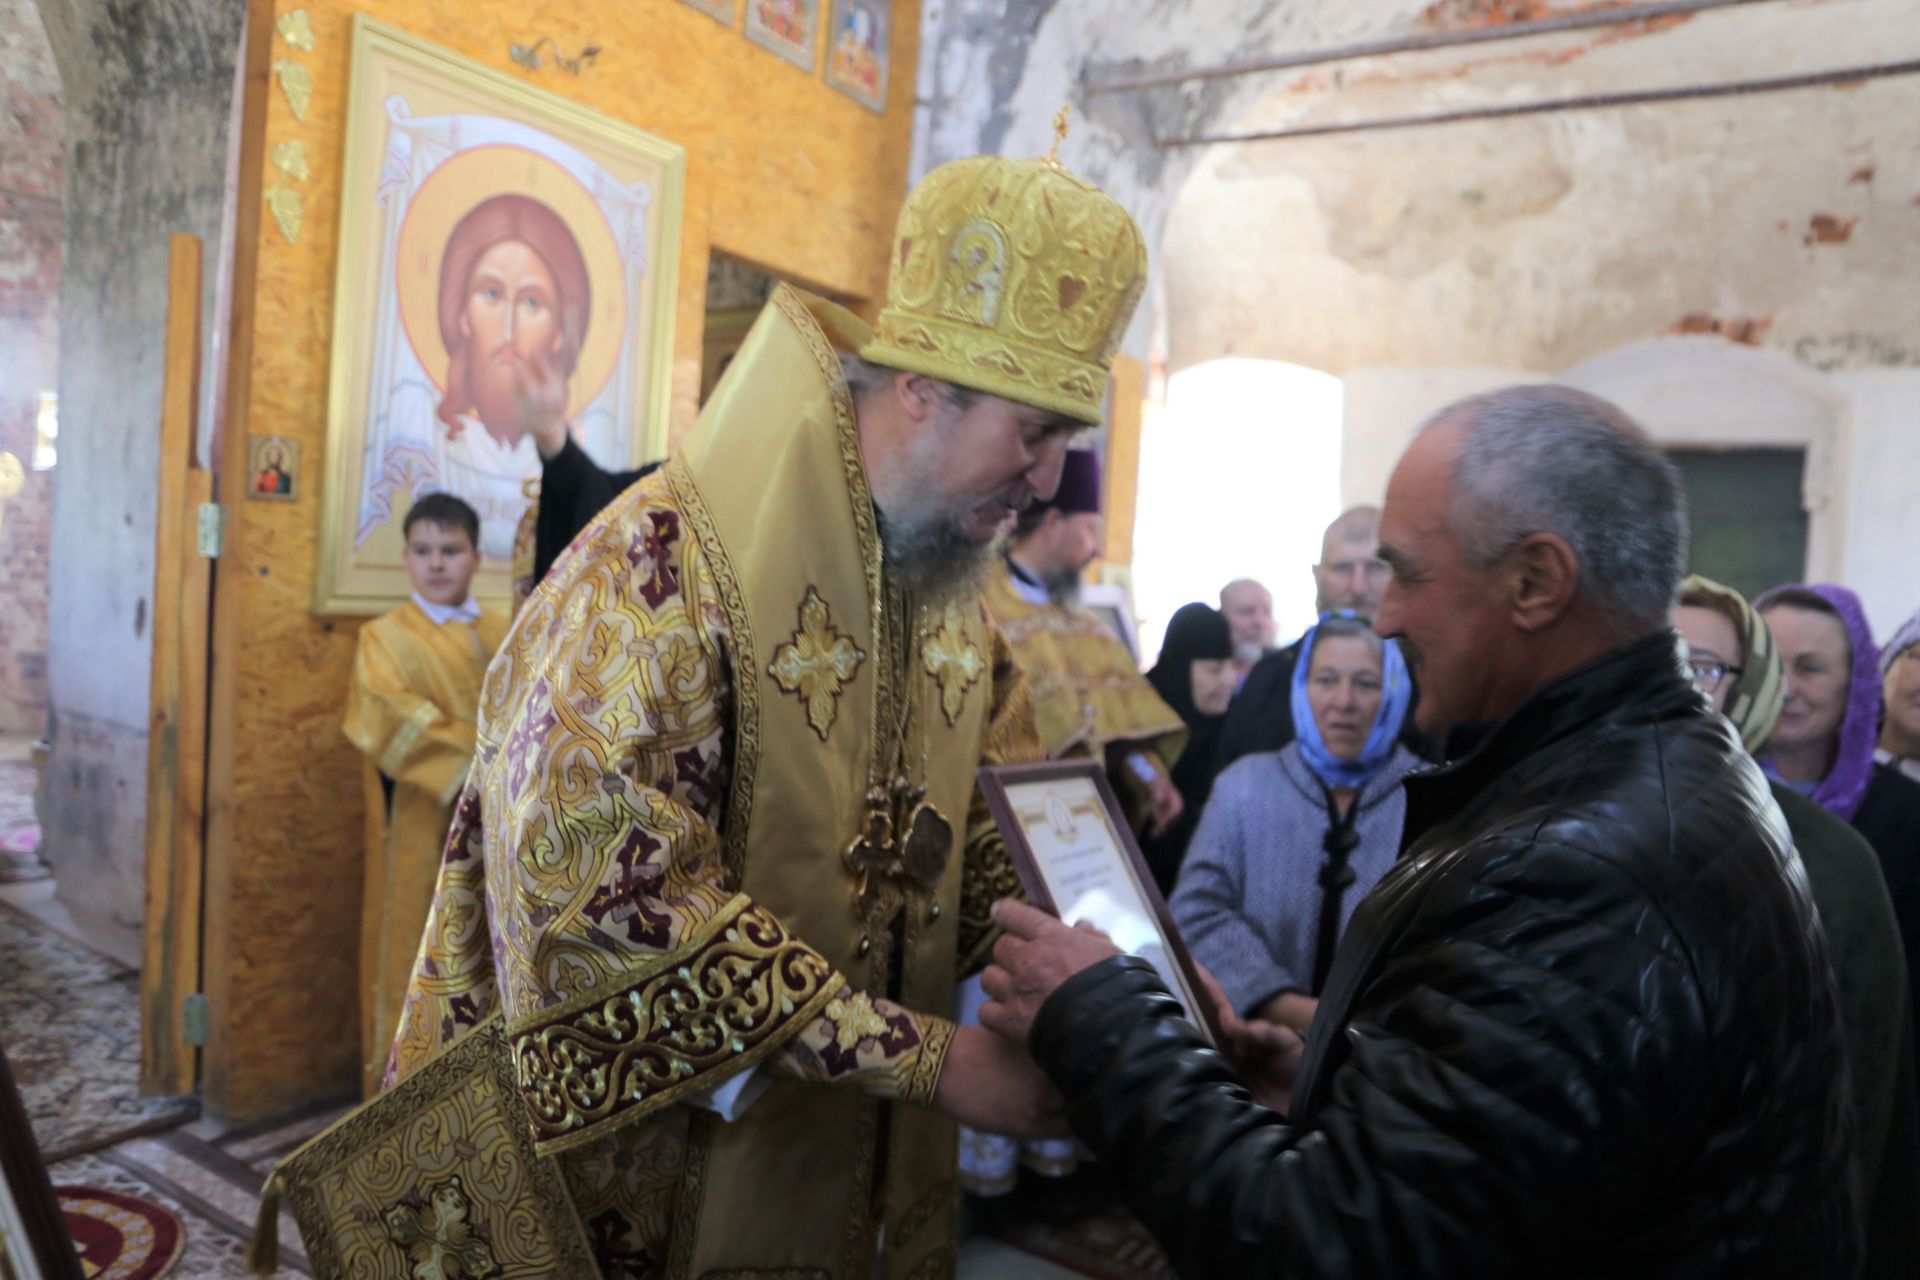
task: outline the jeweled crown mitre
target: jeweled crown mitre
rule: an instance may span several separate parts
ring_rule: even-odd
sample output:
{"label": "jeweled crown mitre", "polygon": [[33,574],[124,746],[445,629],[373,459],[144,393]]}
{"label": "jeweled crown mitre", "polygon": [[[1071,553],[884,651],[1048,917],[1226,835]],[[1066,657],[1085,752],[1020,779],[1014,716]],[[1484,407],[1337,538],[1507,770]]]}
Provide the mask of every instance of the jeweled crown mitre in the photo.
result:
{"label": "jeweled crown mitre", "polygon": [[1117,201],[1048,158],[1027,160],[980,156],[950,162],[929,173],[909,195],[897,224],[886,305],[861,356],[876,363],[903,369],[1098,424],[1112,362],[1146,281],[1146,253],[1139,227]]}

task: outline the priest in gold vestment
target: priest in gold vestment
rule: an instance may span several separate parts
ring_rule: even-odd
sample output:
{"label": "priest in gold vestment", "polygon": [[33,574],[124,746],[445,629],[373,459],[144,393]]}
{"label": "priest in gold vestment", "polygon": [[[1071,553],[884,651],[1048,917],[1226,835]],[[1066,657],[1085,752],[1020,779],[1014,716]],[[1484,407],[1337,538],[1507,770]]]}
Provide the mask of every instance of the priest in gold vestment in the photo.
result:
{"label": "priest in gold vestment", "polygon": [[1180,816],[1182,801],[1169,772],[1187,738],[1186,725],[1141,673],[1131,650],[1109,625],[1079,603],[1080,577],[1099,551],[1101,474],[1097,454],[1077,448],[1064,461],[1061,483],[1051,499],[1037,502],[1020,516],[987,592],[989,611],[1006,636],[1030,684],[1041,742],[1049,758],[1089,756],[1104,762],[1135,823],[1157,834]]}
{"label": "priest in gold vestment", "polygon": [[477,513],[452,495],[430,494],[414,504],[403,521],[404,558],[414,590],[411,601],[364,625],[359,635],[343,733],[364,755],[369,784],[364,790],[371,820],[364,872],[360,969],[363,1088],[370,1096],[381,1080],[434,892],[454,801],[473,759],[481,681],[506,632],[506,618],[474,601],[470,585],[479,565]]}
{"label": "priest in gold vestment", "polygon": [[[318,1273],[407,1276],[407,1259],[467,1249],[472,1267],[567,1275],[568,1237],[584,1241],[601,1276],[853,1280],[953,1274],[956,1122],[1018,1134],[1063,1133],[1052,1092],[1021,1051],[951,1019],[956,979],[986,962],[990,903],[1016,885],[973,778],[981,763],[1039,758],[1027,688],[978,598],[995,540],[1020,509],[1056,488],[1068,437],[1098,419],[1110,361],[1144,282],[1145,247],[1126,211],[1055,162],[978,157],[941,166],[912,191],[899,219],[886,306],[872,331],[845,310],[780,287],[679,451],[585,528],[522,607],[482,694],[479,746],[445,850],[441,879],[389,1069],[390,1091],[290,1161],[285,1181]],[[495,1045],[509,1066],[458,1089],[427,1090],[472,1044]],[[485,1095],[495,1075],[509,1083],[511,1121],[497,1125]]]}

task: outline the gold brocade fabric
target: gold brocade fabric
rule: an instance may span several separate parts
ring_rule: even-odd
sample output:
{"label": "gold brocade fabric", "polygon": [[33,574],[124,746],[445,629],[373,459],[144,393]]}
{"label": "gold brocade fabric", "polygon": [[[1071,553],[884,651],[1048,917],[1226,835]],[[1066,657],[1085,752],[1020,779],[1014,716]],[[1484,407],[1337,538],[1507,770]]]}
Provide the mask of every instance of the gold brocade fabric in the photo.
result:
{"label": "gold brocade fabric", "polygon": [[529,501],[517,525],[512,549],[510,578],[512,611],[516,614],[532,591],[535,564],[541,481],[540,476],[531,476],[523,482],[522,493]]}
{"label": "gold brocade fabric", "polygon": [[[1006,857],[972,783],[979,764],[1038,757],[1026,688],[980,603],[917,609],[885,583],[847,388],[827,328],[858,322],[781,288],[714,395],[681,454],[590,523],[534,591],[486,679],[477,757],[457,807],[421,955],[393,1051],[390,1076],[404,1082],[498,1012],[532,1148],[558,1164],[603,1276],[786,1274],[869,1280],[884,1220],[884,1273],[902,1279],[952,1262],[953,1128],[927,1108],[954,1028],[945,1018],[962,955],[984,945],[982,892],[1007,881]],[[710,1090],[751,1068],[768,1087],[731,1123],[698,1107]]]}
{"label": "gold brocade fabric", "polygon": [[980,156],[951,161],[932,171],[910,194],[898,219],[887,303],[861,355],[883,365],[910,370],[1096,424],[1101,422],[1110,366],[1147,279],[1144,240],[1135,222],[1116,201],[1053,161]]}
{"label": "gold brocade fabric", "polygon": [[1113,743],[1130,743],[1154,750],[1169,768],[1186,741],[1187,728],[1140,672],[1130,652],[1109,627],[1089,611],[1026,601],[1017,594],[1008,571],[1002,564],[990,580],[986,598],[990,613],[1003,631],[1031,687],[1039,736],[1049,759],[1083,754],[1098,757]]}
{"label": "gold brocade fabric", "polygon": [[361,628],[343,730],[374,770],[393,781],[390,807],[377,780],[365,789],[371,820],[364,867],[360,965],[363,1088],[370,1097],[380,1082],[432,899],[454,801],[472,760],[481,684],[488,664],[507,631],[506,619],[487,609],[476,622],[437,625],[411,601]]}
{"label": "gold brocade fabric", "polygon": [[[279,1196],[287,1200],[317,1276],[380,1280],[576,1277],[590,1275],[594,1265],[588,1240],[558,1167],[536,1154],[524,1123],[502,1024],[497,1016],[383,1098],[381,1107],[358,1110],[308,1143],[281,1165],[267,1186],[262,1223],[271,1224]],[[251,1260],[258,1275],[273,1270],[272,1242],[261,1239]]]}

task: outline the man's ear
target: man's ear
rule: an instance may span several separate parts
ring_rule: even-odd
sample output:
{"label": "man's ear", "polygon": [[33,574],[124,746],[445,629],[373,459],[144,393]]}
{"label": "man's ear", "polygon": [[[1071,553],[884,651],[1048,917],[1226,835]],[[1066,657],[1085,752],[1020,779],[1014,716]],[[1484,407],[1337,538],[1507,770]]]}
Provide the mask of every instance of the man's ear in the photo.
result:
{"label": "man's ear", "polygon": [[1504,570],[1507,603],[1515,626],[1526,632],[1538,632],[1551,626],[1569,609],[1578,591],[1580,572],[1577,556],[1569,543],[1557,534],[1542,531],[1528,536],[1509,553]]}
{"label": "man's ear", "polygon": [[943,396],[935,380],[925,375],[902,371],[896,377],[893,387],[896,398],[906,416],[916,424],[926,423],[936,415],[943,401]]}

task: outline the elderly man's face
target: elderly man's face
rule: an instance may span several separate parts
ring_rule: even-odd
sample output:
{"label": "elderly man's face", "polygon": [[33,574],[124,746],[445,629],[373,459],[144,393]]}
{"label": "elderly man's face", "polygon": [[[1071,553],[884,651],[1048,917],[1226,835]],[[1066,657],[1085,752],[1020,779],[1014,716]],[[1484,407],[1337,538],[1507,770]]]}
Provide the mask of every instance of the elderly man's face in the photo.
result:
{"label": "elderly man's face", "polygon": [[519,240],[497,242],[481,256],[472,274],[460,325],[469,343],[468,377],[477,415],[492,432],[511,443],[520,437],[518,401],[529,379],[534,359],[550,362],[560,357],[562,337],[557,311],[557,287],[551,271],[538,253]]}
{"label": "elderly man's face", "polygon": [[1273,615],[1271,594],[1255,583],[1241,583],[1227,589],[1222,596],[1222,611],[1228,623],[1237,655],[1244,657],[1250,653],[1254,657],[1273,644],[1277,630]]}
{"label": "elderly man's face", "polygon": [[1386,563],[1380,558],[1376,543],[1369,539],[1339,539],[1328,542],[1323,548],[1321,563],[1314,567],[1319,612],[1348,608],[1368,617],[1378,613],[1390,574]]}
{"label": "elderly man's face", "polygon": [[1505,709],[1493,706],[1502,659],[1513,643],[1497,569],[1479,569],[1468,564],[1450,522],[1453,459],[1461,437],[1457,427],[1442,425],[1419,435],[1393,471],[1381,520],[1380,553],[1391,572],[1375,617],[1375,630],[1383,637],[1398,637],[1421,698],[1415,722],[1422,731],[1439,739],[1453,726],[1488,721]]}

